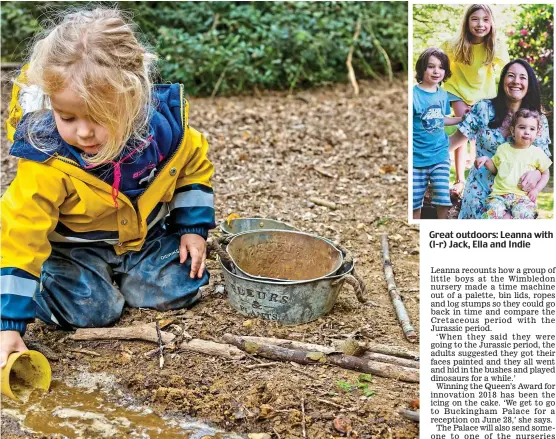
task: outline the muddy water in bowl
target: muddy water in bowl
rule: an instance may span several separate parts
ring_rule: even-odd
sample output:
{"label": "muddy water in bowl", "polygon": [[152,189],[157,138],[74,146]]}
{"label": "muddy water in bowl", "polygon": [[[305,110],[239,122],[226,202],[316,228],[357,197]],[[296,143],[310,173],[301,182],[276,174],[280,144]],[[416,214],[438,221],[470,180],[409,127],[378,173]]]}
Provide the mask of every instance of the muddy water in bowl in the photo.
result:
{"label": "muddy water in bowl", "polygon": [[328,241],[314,235],[295,231],[275,230],[265,230],[241,233],[231,239],[227,247],[227,251],[237,268],[243,273],[250,277],[263,280],[284,281],[302,281],[322,278],[331,275],[339,269],[343,261],[342,253]]}

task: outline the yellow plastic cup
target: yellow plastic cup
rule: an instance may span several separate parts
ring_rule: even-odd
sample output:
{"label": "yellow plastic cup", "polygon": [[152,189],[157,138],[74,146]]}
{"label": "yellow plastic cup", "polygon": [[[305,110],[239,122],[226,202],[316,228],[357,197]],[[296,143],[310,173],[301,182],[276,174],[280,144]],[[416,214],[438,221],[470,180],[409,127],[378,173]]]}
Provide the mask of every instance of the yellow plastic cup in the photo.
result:
{"label": "yellow plastic cup", "polygon": [[46,357],[38,351],[28,350],[28,351],[12,353],[8,358],[6,366],[1,370],[1,393],[16,401],[22,401],[22,390],[36,389],[37,388],[48,392],[51,382],[51,367]]}

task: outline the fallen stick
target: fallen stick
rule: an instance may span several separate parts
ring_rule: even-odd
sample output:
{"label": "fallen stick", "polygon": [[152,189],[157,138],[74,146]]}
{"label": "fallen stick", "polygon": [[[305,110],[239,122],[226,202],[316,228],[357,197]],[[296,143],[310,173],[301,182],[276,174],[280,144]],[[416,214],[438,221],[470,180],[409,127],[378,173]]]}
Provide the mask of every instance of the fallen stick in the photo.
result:
{"label": "fallen stick", "polygon": [[393,356],[415,360],[419,360],[420,356],[419,352],[408,350],[404,348],[395,346],[391,346],[373,342],[366,342],[367,351],[371,352],[380,353],[388,355]]}
{"label": "fallen stick", "polygon": [[191,341],[186,341],[179,345],[180,348],[189,351],[214,356],[218,356],[237,360],[245,358],[246,355],[238,348],[229,344],[218,343],[211,341],[199,339],[192,339]]}
{"label": "fallen stick", "polygon": [[321,398],[316,398],[317,401],[330,405],[337,408],[341,409],[345,408],[343,406],[328,400]]}
{"label": "fallen stick", "polygon": [[[160,347],[158,347],[156,348],[144,353],[143,355],[149,359],[156,355],[159,355],[160,349]],[[165,344],[164,347],[167,347]]]}
{"label": "fallen stick", "polygon": [[336,178],[336,175],[332,174],[321,168],[317,166],[313,166],[313,169],[320,174],[329,178]]}
{"label": "fallen stick", "polygon": [[[343,351],[334,347],[296,341],[294,340],[282,339],[266,337],[246,336],[242,336],[243,339],[249,342],[285,347],[285,348],[298,349],[315,352],[321,352],[326,354],[339,353]],[[395,364],[406,367],[418,369],[420,364],[414,360],[402,358],[395,356],[381,353],[369,352],[364,352],[360,357],[381,362]],[[362,345],[363,350],[368,350],[366,346]]]}
{"label": "fallen stick", "polygon": [[68,351],[70,352],[77,353],[99,357],[102,355],[98,353],[97,352],[83,349],[69,349]]}
{"label": "fallen stick", "polygon": [[[135,325],[127,327],[105,328],[78,328],[74,334],[70,336],[70,339],[82,341],[99,340],[142,340],[157,343],[160,341],[159,340],[156,328],[153,324],[144,324],[140,325]],[[164,344],[167,344],[174,340],[175,335],[164,331],[160,331],[162,340]]]}
{"label": "fallen stick", "polygon": [[305,401],[303,396],[301,402],[302,421],[302,429],[303,439],[305,439],[307,438],[306,429],[305,410]]}
{"label": "fallen stick", "polygon": [[359,36],[361,29],[361,19],[359,18],[356,24],[356,29],[355,33],[353,37],[353,43],[349,50],[348,56],[346,62],[348,70],[348,75],[351,83],[354,89],[354,95],[358,97],[359,91],[359,87],[356,79],[354,70],[352,66],[352,59],[355,47],[356,42]]}
{"label": "fallen stick", "polygon": [[399,414],[408,419],[418,423],[420,422],[420,413],[416,411],[412,411],[407,409],[399,409],[398,412]]}
{"label": "fallen stick", "polygon": [[273,366],[281,364],[278,362],[271,362],[269,363],[264,363],[251,365],[243,366],[245,369],[249,369],[264,368]]}
{"label": "fallen stick", "polygon": [[267,337],[247,336],[241,336],[245,341],[260,344],[267,344],[294,349],[297,349],[316,352],[321,352],[326,354],[330,354],[336,352],[340,352],[335,348],[322,345],[308,343],[292,340]]}
{"label": "fallen stick", "polygon": [[407,340],[413,343],[418,341],[417,335],[411,323],[405,307],[397,289],[394,277],[393,268],[390,260],[388,240],[387,234],[383,233],[381,236],[381,241],[383,253],[383,266],[389,293],[397,316]]}
{"label": "fallen stick", "polygon": [[336,203],[323,199],[315,197],[310,197],[308,200],[313,203],[317,205],[319,205],[327,207],[331,209],[336,209],[337,207]]}
{"label": "fallen stick", "polygon": [[368,359],[385,363],[395,364],[401,366],[416,369],[420,368],[418,361],[396,357],[388,355],[378,353],[370,352],[365,352],[362,356],[362,358],[368,358]]}
{"label": "fallen stick", "polygon": [[162,336],[158,322],[159,321],[155,321],[155,328],[157,333],[159,348],[159,365],[160,369],[162,369],[164,365],[164,350],[163,346],[164,346],[162,339]]}
{"label": "fallen stick", "polygon": [[314,352],[301,350],[289,349],[278,346],[270,345],[264,345],[247,341],[241,337],[230,334],[224,334],[223,340],[250,354],[256,354],[268,359],[287,361],[292,361],[302,364],[331,364],[345,369],[354,370],[366,373],[370,373],[377,376],[396,379],[408,382],[419,382],[419,370],[368,360],[357,357],[340,354],[325,354],[321,352]]}

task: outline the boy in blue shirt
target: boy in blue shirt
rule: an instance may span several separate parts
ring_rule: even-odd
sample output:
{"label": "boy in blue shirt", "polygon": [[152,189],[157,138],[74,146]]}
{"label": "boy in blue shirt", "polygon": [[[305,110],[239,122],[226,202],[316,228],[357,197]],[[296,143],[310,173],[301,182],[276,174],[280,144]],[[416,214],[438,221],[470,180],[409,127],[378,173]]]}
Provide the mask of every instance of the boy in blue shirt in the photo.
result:
{"label": "boy in blue shirt", "polygon": [[454,125],[461,122],[462,117],[447,117],[451,110],[447,92],[438,86],[451,76],[450,65],[448,57],[442,50],[435,48],[429,48],[420,55],[416,65],[416,79],[418,83],[413,89],[413,219],[420,219],[424,196],[429,181],[432,191],[432,204],[436,206],[438,219],[445,219],[452,205],[449,192],[449,182],[450,162],[448,149],[449,143],[448,137],[444,130],[444,126]]}

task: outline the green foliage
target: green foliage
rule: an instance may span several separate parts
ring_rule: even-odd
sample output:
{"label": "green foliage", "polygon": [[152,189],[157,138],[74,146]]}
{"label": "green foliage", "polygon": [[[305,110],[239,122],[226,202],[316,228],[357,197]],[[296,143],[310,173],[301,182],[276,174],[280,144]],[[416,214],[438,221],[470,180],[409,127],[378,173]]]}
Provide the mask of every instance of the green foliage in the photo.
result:
{"label": "green foliage", "polygon": [[42,29],[36,16],[32,13],[37,6],[31,2],[2,2],[0,13],[0,25],[2,29],[1,38],[1,48],[2,60],[10,61],[14,60],[18,61],[23,59],[28,45],[31,44],[34,35]]}
{"label": "green foliage", "polygon": [[340,381],[336,382],[337,387],[348,393],[356,389],[360,389],[364,396],[369,397],[373,396],[376,392],[369,387],[373,377],[369,374],[360,374],[357,379],[357,383],[353,384],[344,381]]}
{"label": "green foliage", "polygon": [[463,14],[465,9],[465,5],[423,4],[415,4],[413,7],[413,41],[412,68],[414,68],[419,55],[429,47],[440,47],[444,42],[452,40],[459,30]]}
{"label": "green foliage", "polygon": [[551,112],[554,106],[553,87],[554,61],[553,30],[553,6],[545,4],[522,5],[522,11],[516,18],[514,26],[507,31],[508,35],[509,51],[512,58],[524,58],[530,63],[536,73],[542,88],[544,107]]}
{"label": "green foliage", "polygon": [[[407,71],[407,2],[179,2],[117,2],[121,9],[131,12],[146,41],[161,58],[158,67],[162,80],[184,83],[188,93],[198,95],[239,93],[257,88],[272,89],[289,89],[309,87],[330,82],[345,82],[347,78],[346,61],[350,48],[354,46],[352,65],[358,78],[369,78]],[[69,5],[88,6],[78,2],[49,2],[48,7],[38,2],[3,2],[2,21],[2,59],[22,61],[21,42],[28,41],[38,29],[37,25],[40,17],[48,17],[54,10],[65,10]],[[353,38],[357,22],[361,22],[361,32],[354,45]]]}
{"label": "green foliage", "polygon": [[372,375],[368,374],[360,374],[358,378],[358,381],[362,383],[367,382],[369,383],[372,382]]}
{"label": "green foliage", "polygon": [[369,397],[374,396],[376,392],[372,389],[368,387],[370,386],[366,383],[358,383],[358,388],[360,388],[362,392],[365,397]]}
{"label": "green foliage", "polygon": [[350,383],[343,381],[340,381],[336,382],[337,387],[338,387],[346,392],[350,392],[352,390],[352,386]]}
{"label": "green foliage", "polygon": [[539,193],[537,200],[537,209],[539,214],[539,218],[548,219],[552,219],[554,216],[554,207],[553,186],[547,186],[543,192]]}

